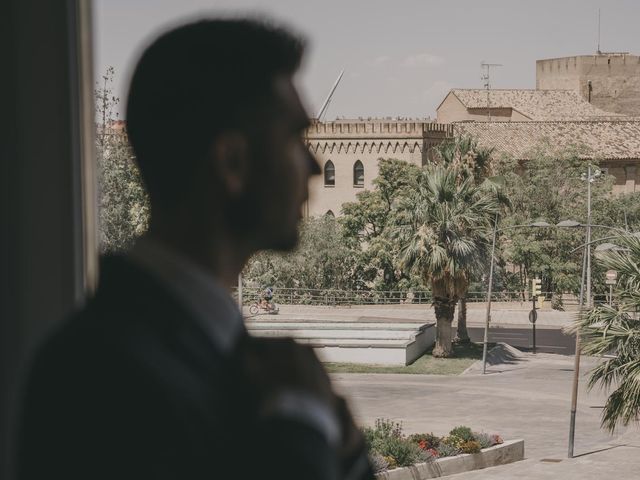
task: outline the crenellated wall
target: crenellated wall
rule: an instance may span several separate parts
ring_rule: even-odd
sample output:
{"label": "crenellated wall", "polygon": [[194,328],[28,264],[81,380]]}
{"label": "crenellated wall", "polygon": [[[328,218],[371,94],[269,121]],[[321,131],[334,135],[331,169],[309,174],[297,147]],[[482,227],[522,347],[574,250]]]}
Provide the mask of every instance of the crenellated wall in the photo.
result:
{"label": "crenellated wall", "polygon": [[640,115],[640,56],[625,53],[600,53],[600,54],[538,60],[536,64],[536,88],[541,90],[558,89],[568,89],[578,91],[586,100],[590,99],[592,104],[606,111],[634,116]]}
{"label": "crenellated wall", "polygon": [[[346,202],[355,201],[357,193],[372,188],[372,181],[378,174],[378,159],[383,158],[393,158],[403,160],[418,165],[423,165],[428,161],[432,147],[438,144],[451,133],[451,126],[428,121],[410,120],[371,119],[373,120],[339,120],[331,122],[316,122],[309,127],[305,135],[309,150],[313,153],[323,169],[323,175],[310,179],[310,196],[306,211],[307,215],[316,216],[323,215],[330,211],[335,215],[340,215],[342,204]],[[332,162],[335,168],[335,185],[325,185],[324,168],[328,161]],[[364,168],[364,181],[361,185],[354,178],[354,167],[357,161],[361,162]]]}

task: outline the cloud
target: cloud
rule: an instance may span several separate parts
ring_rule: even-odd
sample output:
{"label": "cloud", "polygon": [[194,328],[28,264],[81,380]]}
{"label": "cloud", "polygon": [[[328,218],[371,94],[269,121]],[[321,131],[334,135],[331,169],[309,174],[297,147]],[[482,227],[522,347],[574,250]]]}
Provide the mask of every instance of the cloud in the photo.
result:
{"label": "cloud", "polygon": [[431,54],[427,53],[420,53],[407,56],[402,62],[402,66],[410,68],[425,67],[431,67],[440,65],[444,62],[443,58],[436,55]]}
{"label": "cloud", "polygon": [[391,57],[390,57],[386,55],[382,55],[377,57],[370,62],[372,66],[381,66],[387,63],[391,60]]}

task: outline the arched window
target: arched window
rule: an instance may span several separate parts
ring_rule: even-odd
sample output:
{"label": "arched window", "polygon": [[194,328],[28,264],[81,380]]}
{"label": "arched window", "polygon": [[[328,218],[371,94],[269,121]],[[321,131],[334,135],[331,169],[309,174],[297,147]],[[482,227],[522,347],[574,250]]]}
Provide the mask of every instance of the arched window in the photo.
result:
{"label": "arched window", "polygon": [[335,167],[332,161],[328,160],[325,164],[324,169],[324,186],[335,186]]}
{"label": "arched window", "polygon": [[357,160],[354,165],[353,170],[353,185],[359,187],[364,185],[364,167],[361,161]]}
{"label": "arched window", "polygon": [[335,218],[335,215],[332,210],[328,210],[325,214],[326,217],[330,217]]}

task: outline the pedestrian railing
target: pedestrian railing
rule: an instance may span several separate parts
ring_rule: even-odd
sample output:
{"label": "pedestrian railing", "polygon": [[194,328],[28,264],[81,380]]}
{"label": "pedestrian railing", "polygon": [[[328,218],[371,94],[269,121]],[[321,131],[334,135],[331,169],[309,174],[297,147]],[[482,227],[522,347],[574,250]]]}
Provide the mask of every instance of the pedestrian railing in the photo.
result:
{"label": "pedestrian railing", "polygon": [[[274,295],[273,300],[278,304],[333,306],[368,305],[432,304],[431,292],[422,290],[404,291],[393,290],[389,291],[369,290],[312,289],[299,288],[274,288]],[[515,291],[492,292],[491,302],[532,302],[528,292]],[[560,294],[544,293],[545,301],[561,307],[578,307],[578,297],[572,294]],[[243,304],[248,305],[258,301],[262,293],[262,289],[249,288],[245,286],[243,290]],[[466,299],[470,303],[487,301],[487,292],[474,291],[468,292]],[[594,303],[603,303],[607,301],[606,295],[594,295]]]}

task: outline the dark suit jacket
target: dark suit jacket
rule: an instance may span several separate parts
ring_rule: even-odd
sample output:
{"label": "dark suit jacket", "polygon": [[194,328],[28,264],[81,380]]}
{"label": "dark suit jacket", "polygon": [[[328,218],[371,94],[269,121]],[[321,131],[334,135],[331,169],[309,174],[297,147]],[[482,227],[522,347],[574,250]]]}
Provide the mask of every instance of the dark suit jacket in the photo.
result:
{"label": "dark suit jacket", "polygon": [[262,478],[299,479],[333,479],[342,477],[340,462],[321,434],[304,424],[284,419],[258,420],[250,383],[245,381],[232,355],[223,356],[178,301],[148,274],[123,258],[114,257],[103,261],[99,286],[94,298],[47,341],[37,355],[31,370],[25,396],[18,466],[20,479],[163,479],[253,479]]}

